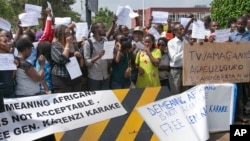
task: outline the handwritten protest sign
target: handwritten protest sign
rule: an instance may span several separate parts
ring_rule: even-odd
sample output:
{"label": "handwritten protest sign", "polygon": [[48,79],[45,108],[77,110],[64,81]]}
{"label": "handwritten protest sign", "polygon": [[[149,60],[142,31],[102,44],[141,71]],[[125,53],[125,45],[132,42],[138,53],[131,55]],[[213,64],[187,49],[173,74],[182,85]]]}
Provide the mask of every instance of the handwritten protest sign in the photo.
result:
{"label": "handwritten protest sign", "polygon": [[167,24],[168,14],[168,12],[158,11],[152,11],[152,14],[153,18],[152,23],[160,23]]}
{"label": "handwritten protest sign", "polygon": [[151,27],[149,30],[149,33],[153,35],[157,41],[161,36],[155,27]]}
{"label": "handwritten protest sign", "polygon": [[16,70],[17,68],[15,63],[14,62],[14,55],[12,54],[6,54],[0,53],[0,70]]}
{"label": "handwritten protest sign", "polygon": [[192,32],[191,36],[192,38],[203,39],[205,38],[205,29],[204,22],[197,20],[199,21],[194,21],[192,25],[193,25],[192,28]]}
{"label": "handwritten protest sign", "polygon": [[47,3],[48,7],[51,11],[52,16],[54,16],[52,6],[50,2],[48,0]]}
{"label": "handwritten protest sign", "polygon": [[11,27],[11,24],[9,23],[10,22],[0,17],[0,28],[6,30],[6,31],[10,31]]}
{"label": "handwritten protest sign", "polygon": [[74,56],[69,58],[70,62],[69,62],[65,65],[68,72],[70,76],[71,80],[72,80],[81,76],[82,76],[82,74],[79,63],[78,62],[76,57]]}
{"label": "handwritten protest sign", "polygon": [[55,17],[55,24],[58,25],[66,25],[66,26],[70,24],[71,22],[71,17]]}
{"label": "handwritten protest sign", "polygon": [[116,13],[116,15],[118,19],[117,20],[117,24],[120,25],[126,25],[127,22],[129,18],[130,10],[128,7],[124,6],[118,6]]}
{"label": "handwritten protest sign", "polygon": [[82,40],[83,37],[87,38],[88,36],[88,26],[86,22],[81,22],[79,23],[75,23],[76,27],[76,36],[77,42],[83,41]]}
{"label": "handwritten protest sign", "polygon": [[0,140],[18,140],[23,139],[28,140],[32,140],[57,132],[67,131],[81,127],[101,121],[107,119],[116,117],[127,113],[112,91],[110,89],[105,91],[91,91],[57,94],[46,95],[12,99],[4,99],[5,105],[5,112],[0,114]]}
{"label": "handwritten protest sign", "polygon": [[108,41],[104,42],[104,45],[103,50],[105,50],[105,54],[103,55],[101,59],[113,59],[113,55],[114,57],[113,53],[115,45],[115,41]]}
{"label": "handwritten protest sign", "polygon": [[208,121],[209,129],[210,132],[227,131],[231,130],[230,129],[230,125],[232,125],[234,121],[234,115],[236,99],[237,95],[236,88],[235,84],[229,83],[224,83],[222,84],[213,84],[201,85],[203,88],[200,89],[200,91],[204,90],[206,95],[206,101],[207,117]]}
{"label": "handwritten protest sign", "polygon": [[183,57],[184,56],[183,62],[184,66],[183,71],[183,84],[188,85],[205,84],[210,83],[241,82],[250,82],[250,47],[249,49],[250,43],[246,42],[242,42],[238,43],[207,43],[202,45],[195,44],[191,46],[190,44],[185,44]]}
{"label": "handwritten protest sign", "polygon": [[215,41],[213,42],[225,42],[229,40],[230,32],[231,29],[229,28],[227,29],[215,30]]}
{"label": "handwritten protest sign", "polygon": [[225,83],[223,84],[213,84],[199,85],[192,88],[178,95],[172,96],[155,102],[138,108],[140,114],[152,130],[157,136],[161,140],[169,140],[173,141],[188,140],[193,141],[200,140],[206,140],[209,138],[208,133],[218,131],[230,131],[230,126],[234,120],[235,103],[237,94],[235,91],[235,85],[231,83]]}
{"label": "handwritten protest sign", "polygon": [[19,19],[21,23],[20,26],[22,27],[26,27],[39,25],[38,18],[37,19],[37,14],[32,12],[30,13],[23,13],[19,14]]}
{"label": "handwritten protest sign", "polygon": [[138,111],[143,118],[152,130],[157,136],[161,140],[179,141],[183,140],[196,141],[206,141],[209,137],[209,133],[207,121],[206,107],[205,96],[205,91],[198,91],[203,87],[199,86],[200,87],[195,87],[181,94],[172,96],[155,102],[138,108]]}
{"label": "handwritten protest sign", "polygon": [[29,4],[25,4],[25,11],[26,13],[30,13],[30,12],[35,14],[37,17],[37,18],[41,18],[41,14],[42,8],[41,6]]}

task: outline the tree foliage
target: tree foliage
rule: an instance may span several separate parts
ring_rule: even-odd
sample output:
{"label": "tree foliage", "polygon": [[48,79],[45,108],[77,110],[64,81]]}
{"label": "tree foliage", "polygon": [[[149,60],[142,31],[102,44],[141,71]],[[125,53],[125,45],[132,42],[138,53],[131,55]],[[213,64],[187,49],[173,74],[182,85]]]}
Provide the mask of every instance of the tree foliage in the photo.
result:
{"label": "tree foliage", "polygon": [[228,21],[228,19],[232,18],[236,18],[236,19],[242,15],[248,13],[250,13],[250,1],[248,0],[213,0],[211,4],[211,16],[212,20],[214,20],[218,21],[221,27],[227,27]]}
{"label": "tree foliage", "polygon": [[7,3],[7,1],[0,0],[0,17],[2,17],[4,19],[9,21],[10,22],[14,22],[13,17],[15,17],[15,13],[13,9],[9,3]]}
{"label": "tree foliage", "polygon": [[[0,0],[0,17],[2,17],[8,21],[14,26],[15,26],[18,20],[18,15],[23,12],[25,3],[30,4],[32,4],[42,6],[42,7],[44,11],[47,6],[47,0]],[[75,0],[49,0],[52,6],[53,13],[55,17],[71,17],[73,21],[79,22],[80,20],[81,22],[81,16],[79,13],[72,11],[70,5],[74,4],[77,1]]]}
{"label": "tree foliage", "polygon": [[93,18],[93,20],[92,18],[93,22],[101,22],[106,26],[104,27],[109,28],[111,26],[114,15],[115,15],[114,12],[110,11],[109,9],[105,7],[106,8],[100,8],[96,14]]}

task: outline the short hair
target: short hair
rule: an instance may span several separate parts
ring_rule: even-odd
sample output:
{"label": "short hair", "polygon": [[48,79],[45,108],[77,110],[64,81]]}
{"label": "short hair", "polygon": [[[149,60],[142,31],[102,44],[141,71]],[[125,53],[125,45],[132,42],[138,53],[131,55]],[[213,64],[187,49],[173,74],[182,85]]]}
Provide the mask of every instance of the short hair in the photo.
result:
{"label": "short hair", "polygon": [[47,41],[42,41],[38,44],[37,49],[37,58],[41,55],[45,56],[46,60],[50,63],[48,64],[52,64],[51,53],[51,43]]}
{"label": "short hair", "polygon": [[155,46],[155,39],[154,35],[150,34],[148,34],[144,36],[144,38],[149,37],[153,42],[152,48],[156,47]]}
{"label": "short hair", "polygon": [[19,38],[21,39],[17,40],[16,45],[16,47],[19,52],[23,52],[25,49],[29,49],[33,47],[33,46],[32,42],[27,39],[23,38]]}
{"label": "short hair", "polygon": [[129,28],[125,25],[119,25],[118,28],[118,32],[122,33],[122,29],[123,27],[128,29]]}
{"label": "short hair", "polygon": [[231,23],[232,24],[237,22],[237,19],[235,18],[229,18],[228,21],[228,25],[227,25],[229,29],[231,27]]}
{"label": "short hair", "polygon": [[242,20],[243,24],[246,25],[247,25],[247,17],[243,16],[242,16],[238,18],[237,21],[240,20]]}
{"label": "short hair", "polygon": [[161,37],[158,39],[158,43],[160,40],[165,42],[166,46],[168,42],[168,41],[165,37]]}
{"label": "short hair", "polygon": [[160,28],[163,29],[163,24],[159,23],[156,23],[155,25]]}
{"label": "short hair", "polygon": [[93,23],[90,28],[90,30],[94,35],[96,30],[99,26],[98,24],[103,24],[100,22],[95,22],[97,23]]}
{"label": "short hair", "polygon": [[36,40],[35,34],[31,31],[26,31],[22,34],[24,35],[27,35],[29,39],[31,42],[35,42],[35,38]]}
{"label": "short hair", "polygon": [[183,25],[179,23],[176,23],[173,27],[173,30],[174,32],[181,26]]}
{"label": "short hair", "polygon": [[130,39],[127,37],[122,36],[120,39],[120,42],[122,49],[131,48],[132,47],[132,43],[131,39]]}

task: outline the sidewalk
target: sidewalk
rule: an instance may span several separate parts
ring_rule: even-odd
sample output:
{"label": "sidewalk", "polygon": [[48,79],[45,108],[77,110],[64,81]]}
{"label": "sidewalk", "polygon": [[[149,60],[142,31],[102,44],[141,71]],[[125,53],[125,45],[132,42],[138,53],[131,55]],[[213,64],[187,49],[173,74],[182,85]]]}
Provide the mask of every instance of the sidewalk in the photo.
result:
{"label": "sidewalk", "polygon": [[229,132],[220,132],[218,133],[211,133],[210,135],[210,139],[207,141],[229,141],[230,140],[230,136]]}

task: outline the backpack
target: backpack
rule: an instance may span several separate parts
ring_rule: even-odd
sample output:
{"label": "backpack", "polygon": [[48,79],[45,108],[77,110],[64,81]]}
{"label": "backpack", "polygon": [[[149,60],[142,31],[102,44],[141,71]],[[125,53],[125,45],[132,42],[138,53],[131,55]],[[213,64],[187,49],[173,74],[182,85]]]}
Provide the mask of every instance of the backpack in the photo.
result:
{"label": "backpack", "polygon": [[[94,49],[92,41],[89,39],[86,40],[89,42],[90,48],[90,58],[92,58],[93,53],[93,49]],[[88,70],[86,65],[84,65],[82,69],[83,76],[86,77],[88,76]]]}
{"label": "backpack", "polygon": [[90,47],[90,58],[92,58],[93,53],[93,49],[94,49],[92,41],[89,39],[88,40]]}

